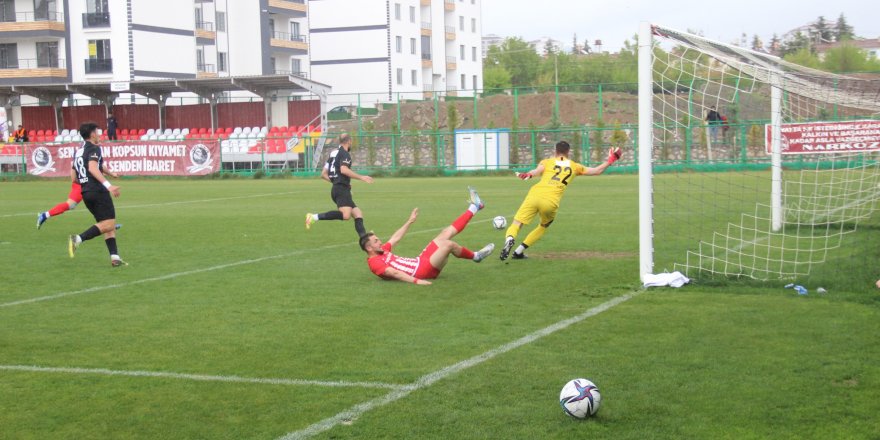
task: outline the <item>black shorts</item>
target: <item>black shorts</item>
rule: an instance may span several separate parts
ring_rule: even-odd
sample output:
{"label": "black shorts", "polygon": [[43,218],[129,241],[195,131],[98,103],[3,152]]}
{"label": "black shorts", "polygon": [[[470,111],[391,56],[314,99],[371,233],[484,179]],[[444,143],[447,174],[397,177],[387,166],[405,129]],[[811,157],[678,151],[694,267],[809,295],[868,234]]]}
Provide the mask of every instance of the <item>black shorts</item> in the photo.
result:
{"label": "black shorts", "polygon": [[105,191],[90,191],[82,193],[83,199],[87,208],[92,214],[97,222],[116,218],[115,213],[115,208],[110,193]]}
{"label": "black shorts", "polygon": [[334,184],[331,191],[331,197],[335,204],[336,203],[337,207],[348,207],[355,208],[357,207],[353,200],[351,193],[351,187],[343,185],[338,185]]}

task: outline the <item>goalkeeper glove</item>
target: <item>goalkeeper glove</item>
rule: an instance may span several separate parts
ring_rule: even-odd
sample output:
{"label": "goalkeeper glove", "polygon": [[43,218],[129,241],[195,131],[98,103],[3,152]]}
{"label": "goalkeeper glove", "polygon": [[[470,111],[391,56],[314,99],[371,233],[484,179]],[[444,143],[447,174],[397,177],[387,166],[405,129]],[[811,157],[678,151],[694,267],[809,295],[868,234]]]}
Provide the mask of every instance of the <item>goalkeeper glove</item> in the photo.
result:
{"label": "goalkeeper glove", "polygon": [[610,150],[609,155],[607,159],[607,162],[609,166],[613,164],[615,162],[621,158],[622,152],[620,148],[614,148]]}
{"label": "goalkeeper glove", "polygon": [[522,180],[527,180],[531,178],[533,176],[529,173],[517,173],[516,175]]}

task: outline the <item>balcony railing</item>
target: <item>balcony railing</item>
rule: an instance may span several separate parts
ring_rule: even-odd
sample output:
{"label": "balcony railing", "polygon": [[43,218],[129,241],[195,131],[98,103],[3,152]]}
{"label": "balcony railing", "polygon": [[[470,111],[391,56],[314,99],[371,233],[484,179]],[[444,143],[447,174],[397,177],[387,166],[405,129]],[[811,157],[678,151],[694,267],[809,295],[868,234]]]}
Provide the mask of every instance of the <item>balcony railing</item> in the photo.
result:
{"label": "balcony railing", "polygon": [[110,23],[109,12],[97,12],[93,13],[82,13],[83,23],[83,27],[88,28],[109,27]]}
{"label": "balcony railing", "polygon": [[216,73],[216,68],[214,64],[210,64],[200,63],[202,64],[197,64],[197,70],[198,72],[207,73]]}
{"label": "balcony railing", "polygon": [[85,59],[85,74],[96,73],[111,73],[113,69],[112,66],[112,59],[109,58],[105,59],[89,59]]}
{"label": "balcony railing", "polygon": [[429,53],[424,53],[424,51],[421,55],[421,59],[427,61],[433,60],[432,59],[432,55],[429,51]]}
{"label": "balcony railing", "polygon": [[294,34],[282,32],[276,32],[278,31],[272,33],[272,38],[278,40],[298,42],[305,43],[307,42],[306,36],[301,34]]}
{"label": "balcony railing", "polygon": [[14,14],[6,14],[4,11],[0,10],[0,22],[35,22],[42,21],[63,22],[64,14],[59,12],[45,12],[41,11],[29,12],[17,12]]}
{"label": "balcony railing", "polygon": [[432,22],[421,22],[421,29],[427,30],[431,30],[432,28]]}
{"label": "balcony railing", "polygon": [[66,68],[66,63],[64,59],[47,58],[43,59],[29,59],[7,60],[0,60],[0,69],[27,69],[50,68],[58,68],[62,69]]}
{"label": "balcony railing", "polygon": [[308,72],[298,71],[284,70],[280,70],[276,69],[274,74],[281,75],[288,75],[295,76],[303,78],[308,78]]}
{"label": "balcony railing", "polygon": [[196,22],[195,26],[196,28],[197,29],[210,32],[214,32],[214,23],[210,22]]}

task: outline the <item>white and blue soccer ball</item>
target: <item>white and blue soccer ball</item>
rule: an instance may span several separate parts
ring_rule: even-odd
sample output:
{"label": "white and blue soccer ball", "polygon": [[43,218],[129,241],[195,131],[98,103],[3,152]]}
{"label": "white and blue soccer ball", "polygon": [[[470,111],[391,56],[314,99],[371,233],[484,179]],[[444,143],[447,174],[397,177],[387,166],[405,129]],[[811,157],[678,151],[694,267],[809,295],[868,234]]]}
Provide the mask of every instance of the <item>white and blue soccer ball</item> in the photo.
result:
{"label": "white and blue soccer ball", "polygon": [[564,412],[570,416],[579,419],[584,419],[595,415],[599,408],[601,400],[601,395],[597,386],[589,380],[581,378],[571,380],[565,384],[560,393],[560,404]]}
{"label": "white and blue soccer ball", "polygon": [[505,228],[507,225],[507,221],[505,217],[503,216],[497,216],[493,218],[492,223],[494,228],[499,230]]}

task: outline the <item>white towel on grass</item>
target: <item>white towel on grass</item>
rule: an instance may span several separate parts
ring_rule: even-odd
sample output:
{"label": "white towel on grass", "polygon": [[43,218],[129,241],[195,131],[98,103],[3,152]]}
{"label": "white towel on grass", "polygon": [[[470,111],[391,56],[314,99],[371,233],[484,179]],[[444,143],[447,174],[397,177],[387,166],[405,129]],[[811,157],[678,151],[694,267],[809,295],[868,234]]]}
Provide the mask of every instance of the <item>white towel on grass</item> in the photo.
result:
{"label": "white towel on grass", "polygon": [[670,273],[650,274],[646,274],[644,278],[644,287],[649,287],[668,286],[678,288],[690,282],[688,278],[678,271]]}

